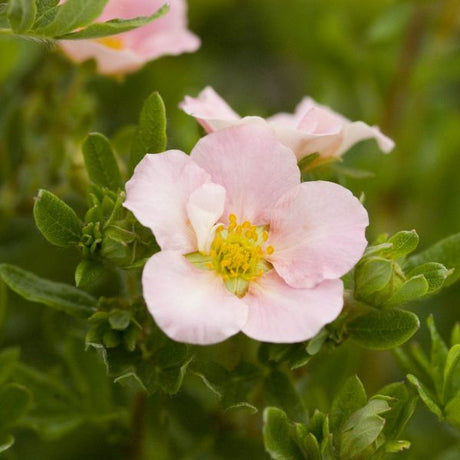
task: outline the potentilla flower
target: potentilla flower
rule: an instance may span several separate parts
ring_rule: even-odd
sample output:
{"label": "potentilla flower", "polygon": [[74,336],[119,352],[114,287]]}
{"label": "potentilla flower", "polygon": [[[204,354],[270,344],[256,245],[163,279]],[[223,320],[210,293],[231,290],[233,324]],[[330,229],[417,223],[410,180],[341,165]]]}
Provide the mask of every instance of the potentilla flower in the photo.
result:
{"label": "potentilla flower", "polygon": [[200,47],[200,39],[188,30],[186,13],[187,5],[185,0],[125,0],[110,0],[97,22],[102,22],[116,18],[127,19],[139,16],[146,16],[152,14],[167,2],[170,6],[169,11],[158,19],[146,25],[124,33],[99,39],[83,40],[61,40],[59,45],[69,57],[78,62],[82,62],[92,58],[96,60],[98,71],[103,74],[120,74],[135,71],[141,67],[147,62],[165,55],[176,55],[186,52],[194,52]]}
{"label": "potentilla flower", "polygon": [[131,210],[142,224],[152,229],[161,250],[147,261],[142,275],[143,294],[149,310],[157,323],[167,335],[176,340],[196,344],[209,344],[219,342],[240,331],[255,339],[272,342],[296,342],[311,338],[325,325],[337,317],[343,305],[343,285],[340,277],[350,270],[360,258],[366,246],[365,229],[368,224],[367,212],[350,191],[335,183],[320,181],[301,183],[296,159],[291,150],[279,143],[265,123],[255,121],[208,134],[197,143],[190,156],[178,150],[146,155],[136,168],[133,176],[126,186],[127,198],[124,205]]}
{"label": "potentilla flower", "polygon": [[[367,139],[374,138],[382,151],[387,153],[393,149],[394,143],[391,139],[381,133],[377,126],[372,127],[361,121],[353,122],[326,107],[317,103],[312,99],[306,96],[296,108],[294,114],[280,113],[266,119],[277,138],[285,145],[292,149],[299,160],[310,154],[319,153],[322,158],[339,157],[357,142]],[[207,87],[195,98],[186,96],[180,107],[188,114],[196,118],[208,133],[233,125],[250,122],[253,117],[247,117],[241,118],[211,87]]]}

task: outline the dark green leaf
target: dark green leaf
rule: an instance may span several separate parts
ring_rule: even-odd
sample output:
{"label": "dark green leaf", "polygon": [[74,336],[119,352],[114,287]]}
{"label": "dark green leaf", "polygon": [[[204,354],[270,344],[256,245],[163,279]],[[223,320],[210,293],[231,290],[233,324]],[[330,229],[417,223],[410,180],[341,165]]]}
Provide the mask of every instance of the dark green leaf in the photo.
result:
{"label": "dark green leaf", "polygon": [[444,378],[444,370],[448,353],[448,348],[436,329],[433,316],[431,314],[426,321],[430,332],[431,342],[431,373],[434,383],[437,395],[441,398]]}
{"label": "dark green leaf", "polygon": [[143,16],[127,19],[113,19],[105,22],[92,24],[85,28],[79,31],[66,34],[58,37],[60,39],[91,39],[114,35],[129,31],[147,24],[162,16],[169,11],[169,5],[165,4],[154,13],[148,16]]}
{"label": "dark green leaf", "polygon": [[159,93],[154,92],[147,98],[141,111],[138,128],[131,148],[130,169],[132,171],[142,158],[148,153],[157,153],[166,150],[166,116],[164,103]]}
{"label": "dark green leaf", "polygon": [[419,328],[420,324],[419,319],[414,313],[398,309],[384,310],[379,310],[373,309],[362,315],[357,317],[349,322],[346,327],[351,338],[360,345],[366,348],[380,350],[393,348],[401,345],[411,338]]}
{"label": "dark green leaf", "polygon": [[86,287],[90,286],[101,278],[105,272],[105,266],[100,262],[95,260],[87,259],[83,259],[78,265],[75,272],[75,283],[77,287]]}
{"label": "dark green leaf", "polygon": [[131,311],[125,310],[115,310],[110,313],[108,318],[111,328],[115,330],[122,331],[126,329],[129,325],[131,321],[132,315]]}
{"label": "dark green leaf", "polygon": [[290,419],[299,422],[305,422],[306,416],[305,408],[301,399],[298,393],[290,379],[287,375],[279,371],[272,371],[265,379],[264,391],[265,391],[268,404],[278,407],[284,410]]}
{"label": "dark green leaf", "polygon": [[78,28],[88,25],[100,16],[108,0],[66,0],[66,2],[57,7],[57,11],[53,20],[48,24],[46,26],[36,30],[35,33],[46,36],[53,37],[61,36]]}
{"label": "dark green leaf", "polygon": [[460,393],[456,393],[458,394],[448,402],[445,408],[445,414],[447,421],[458,429],[460,429]]}
{"label": "dark green leaf", "polygon": [[37,12],[36,5],[34,0],[9,0],[7,13],[9,22],[13,31],[18,33],[22,33],[28,31],[32,26],[35,20],[35,17]]}
{"label": "dark green leaf", "polygon": [[460,232],[444,239],[427,249],[409,258],[406,263],[406,267],[410,269],[422,264],[429,262],[436,262],[442,264],[448,269],[455,269],[448,277],[445,283],[445,287],[450,285],[460,278]]}
{"label": "dark green leaf", "polygon": [[350,376],[341,387],[334,399],[330,411],[330,427],[332,432],[339,432],[346,419],[354,412],[367,404],[367,396],[364,388],[360,380],[357,376]]}
{"label": "dark green leaf", "polygon": [[91,133],[85,140],[82,147],[83,154],[88,173],[91,180],[98,185],[108,188],[115,191],[123,187],[123,183],[117,163],[112,149],[110,143],[106,137],[98,133]]}
{"label": "dark green leaf", "polygon": [[7,384],[0,389],[0,430],[3,430],[16,424],[17,422],[25,413],[29,409],[31,400],[29,391],[25,387],[15,384]]}
{"label": "dark green leaf", "polygon": [[3,350],[0,354],[0,385],[6,382],[10,376],[14,369],[14,367],[18,361],[19,357],[19,348],[8,348]]}
{"label": "dark green leaf", "polygon": [[51,243],[55,245],[64,247],[74,245],[79,242],[82,233],[80,221],[74,210],[56,196],[50,192],[45,190],[40,190],[36,199],[33,210],[35,221],[38,228],[45,238]]}
{"label": "dark green leaf", "polygon": [[265,448],[273,460],[303,460],[304,458],[301,452],[293,440],[290,435],[290,423],[284,411],[275,407],[267,407],[264,412],[263,417],[264,422],[263,433]]}
{"label": "dark green leaf", "polygon": [[73,316],[86,318],[96,310],[97,300],[90,295],[78,289],[66,284],[51,281],[41,278],[30,272],[23,270],[16,266],[5,264],[0,264],[0,276],[7,285],[14,291],[21,296],[33,302],[39,302]]}

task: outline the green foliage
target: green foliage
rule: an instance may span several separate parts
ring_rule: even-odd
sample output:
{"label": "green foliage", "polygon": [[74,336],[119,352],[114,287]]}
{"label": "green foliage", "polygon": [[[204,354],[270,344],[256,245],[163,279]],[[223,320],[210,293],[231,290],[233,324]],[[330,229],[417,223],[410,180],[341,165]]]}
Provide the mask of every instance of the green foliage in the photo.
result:
{"label": "green foliage", "polygon": [[82,149],[87,171],[91,180],[96,184],[102,187],[107,187],[108,189],[116,191],[122,188],[123,184],[119,169],[113,152],[110,144],[106,137],[98,133],[93,133],[88,135],[83,144]]}
{"label": "green foliage", "polygon": [[13,31],[19,33],[25,32],[31,28],[35,20],[37,9],[35,2],[30,0],[10,0],[8,4],[7,14],[10,25]]}
{"label": "green foliage", "polygon": [[157,153],[165,150],[167,141],[166,134],[166,116],[164,103],[159,93],[154,92],[145,101],[140,115],[139,122],[134,139],[131,147],[129,169],[132,172],[141,159],[148,153]]}
{"label": "green foliage", "polygon": [[34,204],[34,216],[37,227],[46,239],[51,243],[58,246],[69,246],[77,244],[82,236],[81,223],[77,215],[70,207],[51,192],[44,190],[40,190]]}
{"label": "green foliage", "polygon": [[95,298],[85,292],[68,285],[47,280],[13,265],[0,264],[0,276],[9,287],[18,294],[28,300],[34,302],[42,303],[50,307],[64,312],[72,316],[85,318],[92,314],[96,308],[97,302]]}
{"label": "green foliage", "polygon": [[340,459],[383,458],[387,452],[398,452],[409,447],[410,443],[398,439],[414,411],[416,398],[408,392],[404,385],[400,383],[387,386],[374,396],[368,399],[362,383],[356,376],[352,376],[346,382],[333,400],[329,415],[316,411],[307,424],[292,422],[284,411],[275,407],[268,407],[264,412],[264,439],[266,450],[273,459]]}
{"label": "green foliage", "polygon": [[460,345],[454,342],[449,349],[437,330],[431,315],[427,322],[431,338],[431,351],[429,357],[418,347],[410,349],[410,355],[401,349],[396,352],[396,356],[403,367],[411,373],[406,377],[417,391],[421,399],[429,410],[441,420],[445,420],[460,431],[458,412],[460,397]]}

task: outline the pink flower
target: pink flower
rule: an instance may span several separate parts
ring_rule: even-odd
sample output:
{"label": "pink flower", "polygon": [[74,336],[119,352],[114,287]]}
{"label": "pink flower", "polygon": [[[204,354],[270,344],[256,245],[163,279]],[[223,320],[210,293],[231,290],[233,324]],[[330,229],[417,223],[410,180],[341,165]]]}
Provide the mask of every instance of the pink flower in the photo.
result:
{"label": "pink flower", "polygon": [[[319,153],[322,158],[333,157],[339,157],[357,142],[367,139],[374,138],[383,152],[390,152],[394,146],[394,142],[380,132],[379,127],[372,127],[361,121],[353,122],[331,110],[327,107],[316,103],[313,99],[305,97],[297,107],[294,114],[280,113],[271,117],[266,120],[277,138],[285,145],[293,150],[298,160],[312,153]],[[230,126],[247,122],[255,117],[247,117],[241,118],[211,87],[207,87],[195,98],[186,96],[180,107],[188,114],[196,118],[208,133]]]}
{"label": "pink flower", "polygon": [[150,23],[137,29],[120,34],[100,39],[82,40],[63,40],[58,43],[66,54],[79,63],[92,58],[96,59],[98,71],[103,74],[120,74],[135,71],[149,61],[164,55],[176,55],[186,52],[196,51],[200,45],[199,38],[187,30],[186,10],[187,6],[185,0],[122,0],[110,0],[98,20],[102,22],[116,18],[125,19],[152,14],[167,2],[171,7],[166,14]]}
{"label": "pink flower", "polygon": [[140,162],[126,187],[127,197],[124,205],[131,210],[142,224],[152,229],[161,248],[145,265],[142,280],[145,301],[156,322],[168,336],[176,340],[190,343],[207,344],[219,342],[240,331],[255,339],[273,342],[298,342],[312,337],[325,325],[337,317],[343,305],[343,284],[339,278],[351,269],[361,256],[366,245],[365,228],[368,224],[367,212],[356,198],[346,189],[334,183],[322,181],[301,183],[296,159],[291,150],[279,143],[265,124],[257,121],[217,131],[201,139],[189,155],[173,149],[160,154],[149,154]]}

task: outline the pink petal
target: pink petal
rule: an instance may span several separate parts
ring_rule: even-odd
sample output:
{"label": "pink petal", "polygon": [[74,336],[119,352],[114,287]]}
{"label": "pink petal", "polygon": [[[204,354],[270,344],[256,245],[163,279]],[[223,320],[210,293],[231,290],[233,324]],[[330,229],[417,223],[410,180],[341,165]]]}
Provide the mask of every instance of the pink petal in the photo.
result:
{"label": "pink petal", "polygon": [[179,250],[184,254],[196,250],[196,238],[188,220],[186,205],[192,192],[205,183],[209,181],[209,175],[195,163],[185,153],[175,150],[171,150],[160,154],[147,154],[137,166],[132,178],[126,185],[127,196],[124,206],[132,211],[136,217],[143,225],[152,229],[158,243],[162,249]]}
{"label": "pink petal", "polygon": [[213,88],[208,86],[200,92],[197,98],[185,96],[184,101],[180,103],[179,107],[188,114],[194,117],[203,127],[209,133],[234,124],[240,120],[239,115],[215,92]]}
{"label": "pink petal", "polygon": [[335,279],[344,275],[358,262],[366,246],[365,229],[368,224],[368,213],[358,200],[345,188],[334,183],[321,181],[303,183],[294,188],[281,198],[272,211],[270,223],[269,242],[274,248],[274,253],[268,258],[278,272],[290,286],[297,288],[310,288],[325,279]]}
{"label": "pink petal", "polygon": [[196,236],[198,250],[205,253],[209,252],[211,244],[215,234],[214,225],[222,215],[224,210],[225,198],[225,189],[219,185],[211,183],[206,183],[192,192],[187,204],[187,213]]}
{"label": "pink petal", "polygon": [[135,54],[132,50],[128,49],[117,50],[104,45],[94,40],[61,40],[59,43],[60,48],[73,60],[80,63],[90,59],[95,59],[96,61],[98,72],[105,75],[119,74],[134,71],[141,67],[146,61]]}
{"label": "pink petal", "polygon": [[296,289],[289,286],[273,270],[263,276],[256,282],[251,283],[248,293],[243,299],[248,305],[248,320],[241,330],[247,335],[257,340],[279,343],[288,343],[304,341],[316,335],[323,326],[332,321],[339,315],[343,305],[343,284],[341,280],[326,280],[311,289]]}
{"label": "pink petal", "polygon": [[214,272],[196,269],[177,251],[161,251],[150,258],[144,269],[142,278],[143,294],[148,308],[159,327],[172,339],[183,342],[197,344],[210,344],[219,342],[239,332],[247,320],[247,305],[241,300],[226,289],[221,279]]}
{"label": "pink petal", "polygon": [[296,106],[294,114],[282,112],[274,115],[266,119],[269,122],[281,126],[293,128],[297,128],[297,127],[304,116],[311,108],[317,106],[316,102],[310,97],[306,97],[301,100],[301,102]]}
{"label": "pink petal", "polygon": [[296,158],[290,150],[279,143],[274,137],[270,129],[263,120],[259,119],[244,124],[224,129],[208,135],[200,140],[191,153],[191,157],[197,164],[210,173],[212,182],[222,185],[227,193],[227,197],[224,215],[235,213],[239,221],[249,220],[254,224],[266,224],[266,216],[271,206],[287,191],[300,182],[300,175],[296,162]]}
{"label": "pink petal", "polygon": [[351,122],[344,126],[344,138],[340,146],[335,154],[337,156],[341,155],[355,144],[363,140],[370,139],[375,139],[379,147],[383,152],[388,153],[394,148],[395,144],[393,140],[381,133],[378,127],[372,127],[361,121]]}

